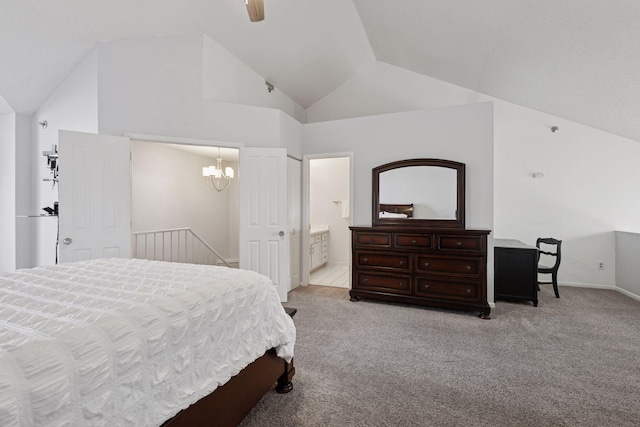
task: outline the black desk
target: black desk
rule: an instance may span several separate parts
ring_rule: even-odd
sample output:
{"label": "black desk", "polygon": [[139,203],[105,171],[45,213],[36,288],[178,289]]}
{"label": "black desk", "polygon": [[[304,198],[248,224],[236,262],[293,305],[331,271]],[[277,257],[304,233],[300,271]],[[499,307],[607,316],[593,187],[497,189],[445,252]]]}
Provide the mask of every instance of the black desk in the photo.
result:
{"label": "black desk", "polygon": [[496,299],[517,300],[521,300],[532,301],[535,307],[538,303],[537,290],[538,290],[537,277],[538,249],[534,246],[527,245],[517,240],[509,239],[494,239],[494,287]]}

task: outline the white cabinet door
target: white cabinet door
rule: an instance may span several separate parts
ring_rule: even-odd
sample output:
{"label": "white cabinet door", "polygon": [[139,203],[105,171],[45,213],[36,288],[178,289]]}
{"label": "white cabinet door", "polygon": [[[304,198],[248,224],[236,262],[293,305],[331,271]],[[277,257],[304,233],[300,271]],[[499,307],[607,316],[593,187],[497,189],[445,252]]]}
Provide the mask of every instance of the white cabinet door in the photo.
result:
{"label": "white cabinet door", "polygon": [[276,284],[282,302],[286,302],[290,286],[288,214],[287,195],[287,163],[286,150],[277,148],[243,148],[240,151],[239,173],[238,178],[240,194],[240,219],[239,223],[240,245],[239,249],[240,261],[240,268],[256,271],[267,276]]}
{"label": "white cabinet door", "polygon": [[129,258],[131,254],[131,168],[130,163],[131,143],[129,138],[65,131],[59,131],[59,261],[64,262],[109,257]]}
{"label": "white cabinet door", "polygon": [[310,270],[313,270],[320,266],[322,262],[322,244],[319,242],[311,244],[310,249]]}

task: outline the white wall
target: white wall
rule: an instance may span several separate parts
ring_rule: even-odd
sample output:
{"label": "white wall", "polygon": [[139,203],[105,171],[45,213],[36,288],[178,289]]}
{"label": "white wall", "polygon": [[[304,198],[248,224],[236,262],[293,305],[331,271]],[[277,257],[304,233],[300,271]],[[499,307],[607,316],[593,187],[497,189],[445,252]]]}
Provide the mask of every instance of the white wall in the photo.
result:
{"label": "white wall", "polygon": [[0,211],[0,236],[2,236],[2,243],[0,246],[0,272],[7,272],[15,270],[16,266],[16,154],[16,116],[14,112],[0,116],[0,147],[2,155],[0,155],[0,200],[4,201],[4,205]]}
{"label": "white wall", "polygon": [[[614,262],[615,258],[613,229],[640,232],[640,199],[631,196],[640,184],[640,171],[636,166],[640,153],[640,143],[516,105],[393,66],[379,62],[363,69],[358,76],[347,82],[307,110],[307,121],[311,122],[459,104],[493,99],[495,111],[495,228],[492,234],[497,238],[515,238],[534,245],[537,237],[555,237],[563,240],[563,258],[558,277],[561,283],[611,286],[615,284]],[[544,173],[542,180],[531,177],[534,172]],[[560,127],[558,133],[551,133],[550,128],[555,125]],[[605,264],[605,270],[597,270],[600,262]]]}
{"label": "white wall", "polygon": [[309,210],[310,224],[329,224],[328,262],[333,264],[348,265],[351,248],[350,239],[349,218],[342,218],[342,204],[333,201],[349,201],[349,170],[350,160],[347,156],[338,158],[310,159],[309,164]]}
{"label": "white wall", "polygon": [[619,231],[615,231],[615,237],[616,259],[615,265],[616,277],[616,286],[626,294],[640,300],[640,263],[638,263],[638,255],[640,252],[640,234]]}
{"label": "white wall", "polygon": [[[516,238],[534,245],[536,237],[554,237],[563,240],[559,281],[567,284],[609,286],[615,286],[615,246],[614,229],[640,232],[640,199],[633,196],[640,185],[640,170],[636,167],[640,156],[640,143],[623,138],[565,120],[506,103],[496,103],[495,179],[496,205],[495,213],[496,237]],[[532,178],[535,172],[544,173],[544,178]],[[560,128],[555,134],[550,131],[552,124]],[[604,270],[597,269],[600,262],[604,263]]]}
{"label": "white wall", "polygon": [[205,100],[249,105],[279,109],[303,124],[305,120],[305,110],[286,95],[276,88],[272,92],[268,92],[264,77],[258,74],[223,47],[205,34],[203,40],[202,93]]}
{"label": "white wall", "polygon": [[[32,211],[37,214],[42,213],[42,207],[53,207],[53,203],[58,200],[57,184],[54,188],[51,182],[45,182],[41,179],[50,177],[47,167],[47,161],[41,152],[51,150],[52,146],[58,144],[58,130],[68,130],[92,133],[97,133],[98,127],[97,54],[93,50],[87,57],[82,60],[66,79],[43,104],[33,116],[32,125],[33,132],[32,137],[34,141],[31,164],[33,168],[32,177],[34,200]],[[55,263],[55,256],[57,225],[57,218],[48,218],[36,219],[35,228],[35,239],[36,245],[33,251],[35,255],[35,265],[50,265]],[[47,121],[48,125],[45,129],[37,123]]]}
{"label": "white wall", "polygon": [[117,41],[98,44],[99,68],[99,134],[121,135],[125,132],[231,142],[257,147],[284,147],[281,137],[281,115],[286,116],[279,110],[275,109],[215,101],[203,100],[203,35],[182,35],[167,37]]}
{"label": "white wall", "polygon": [[40,161],[35,154],[34,146],[35,142],[32,137],[33,121],[31,117],[16,113],[16,169],[15,173],[16,185],[16,219],[16,268],[24,268],[36,266],[35,251],[35,232],[37,222],[43,220],[39,218],[34,218],[29,215],[39,214],[34,207],[36,201],[33,189],[35,185],[34,178],[34,164],[36,159]]}
{"label": "white wall", "polygon": [[[132,232],[189,227],[205,241],[226,258],[238,258],[237,243],[232,254],[230,246],[231,241],[237,242],[239,235],[230,236],[230,225],[232,218],[237,225],[237,183],[235,179],[229,188],[221,192],[208,188],[202,176],[202,167],[215,165],[215,160],[209,157],[189,153],[166,144],[150,142],[134,141],[132,145]],[[237,162],[224,162],[223,166],[231,166],[237,171]],[[230,205],[235,200],[235,206]]]}
{"label": "white wall", "polygon": [[[437,158],[458,161],[466,164],[466,222],[467,228],[493,229],[494,210],[493,205],[493,168],[494,164],[493,145],[493,103],[482,103],[442,108],[381,115],[308,124],[304,126],[304,154],[317,154],[350,151],[354,152],[353,181],[353,205],[351,209],[355,225],[371,225],[371,170],[376,166],[398,160],[414,158]],[[488,283],[488,299],[493,302],[493,233],[489,238]]]}
{"label": "white wall", "polygon": [[302,152],[303,130],[304,125],[280,111],[280,147],[286,148],[288,155],[298,159],[302,159]]}

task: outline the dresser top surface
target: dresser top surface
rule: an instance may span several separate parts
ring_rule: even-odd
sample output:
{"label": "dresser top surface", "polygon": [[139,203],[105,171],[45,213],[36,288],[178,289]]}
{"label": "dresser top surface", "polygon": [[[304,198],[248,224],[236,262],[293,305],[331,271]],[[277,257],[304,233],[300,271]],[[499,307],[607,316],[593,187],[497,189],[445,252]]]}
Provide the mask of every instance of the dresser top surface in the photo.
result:
{"label": "dresser top surface", "polygon": [[411,233],[416,234],[449,234],[447,235],[482,234],[487,235],[491,233],[491,230],[487,229],[475,229],[453,228],[437,228],[410,226],[351,226],[350,229],[354,231],[379,232]]}

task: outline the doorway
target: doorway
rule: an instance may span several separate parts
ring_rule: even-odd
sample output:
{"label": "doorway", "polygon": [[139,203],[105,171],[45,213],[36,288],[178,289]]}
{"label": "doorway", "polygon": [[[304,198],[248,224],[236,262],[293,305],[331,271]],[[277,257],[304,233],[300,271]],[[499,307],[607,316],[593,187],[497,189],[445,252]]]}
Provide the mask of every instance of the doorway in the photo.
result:
{"label": "doorway", "polygon": [[[149,141],[132,140],[132,232],[136,233],[154,230],[175,230],[188,228],[199,238],[222,255],[231,266],[238,267],[239,253],[238,212],[239,208],[237,179],[231,179],[228,186],[220,192],[208,185],[203,175],[203,168],[215,165],[218,157],[222,158],[222,166],[234,169],[236,177],[238,172],[238,148],[188,145]],[[180,236],[174,232],[172,236]]]}
{"label": "doorway", "polygon": [[350,288],[350,233],[349,226],[351,222],[351,155],[328,155],[308,159],[308,247],[308,284],[345,288]]}

